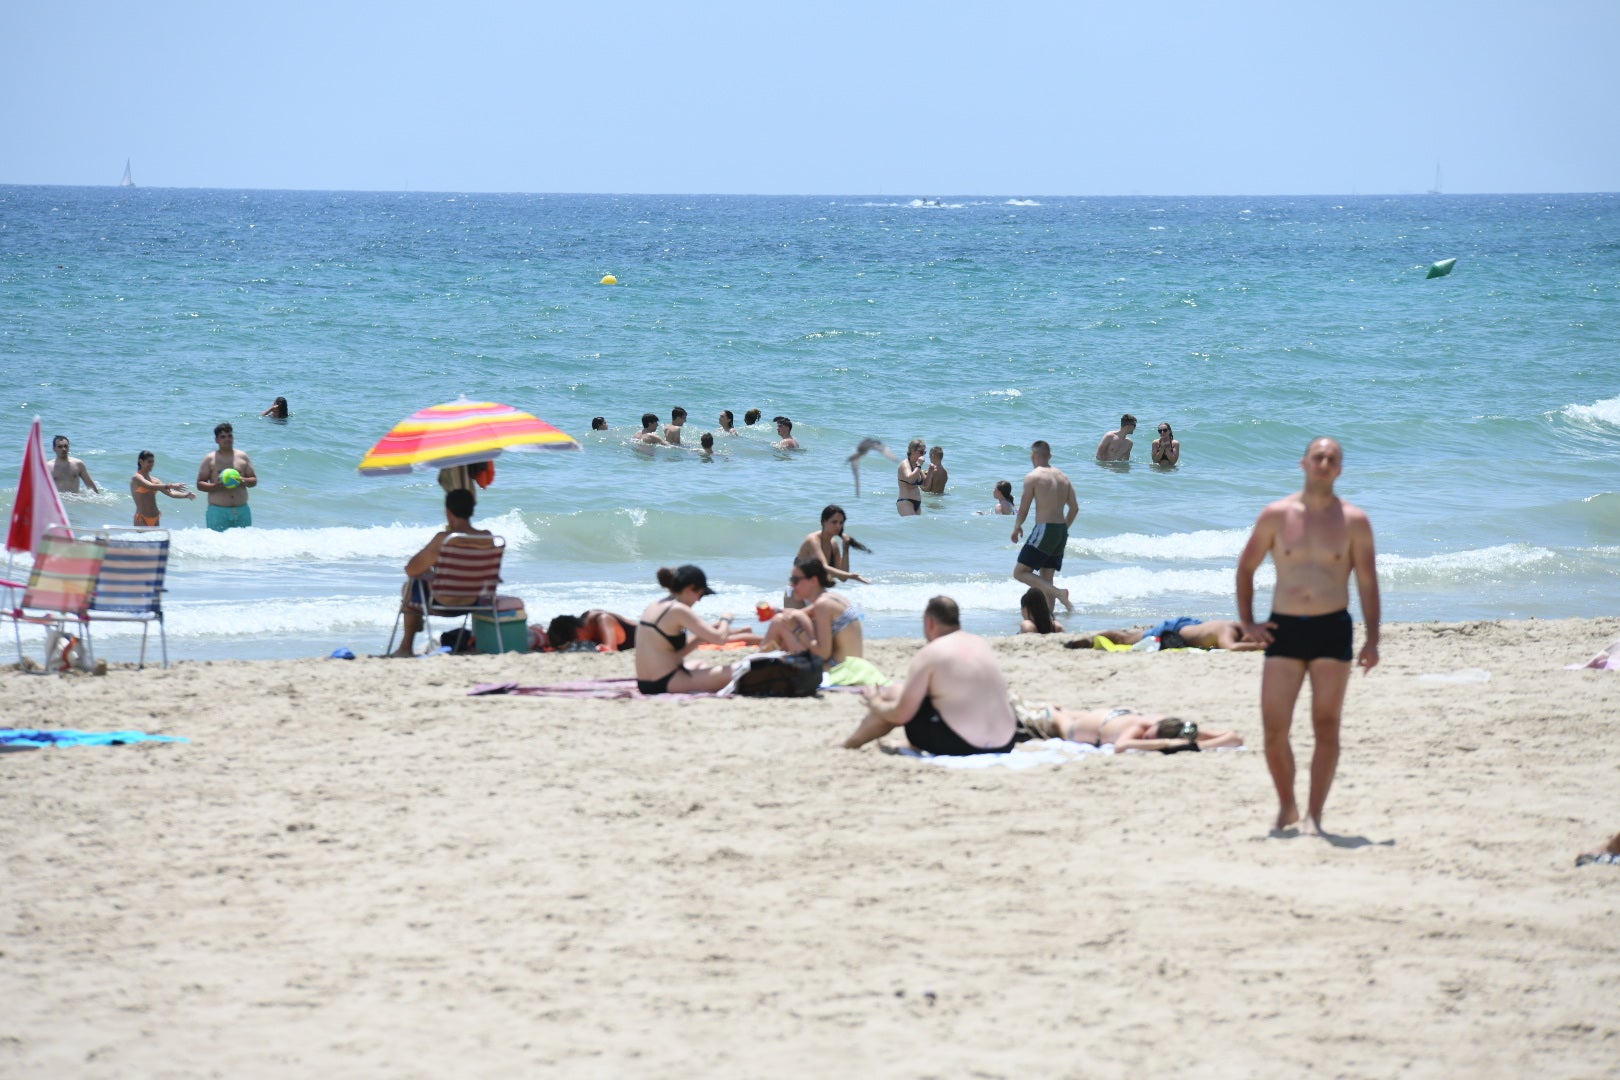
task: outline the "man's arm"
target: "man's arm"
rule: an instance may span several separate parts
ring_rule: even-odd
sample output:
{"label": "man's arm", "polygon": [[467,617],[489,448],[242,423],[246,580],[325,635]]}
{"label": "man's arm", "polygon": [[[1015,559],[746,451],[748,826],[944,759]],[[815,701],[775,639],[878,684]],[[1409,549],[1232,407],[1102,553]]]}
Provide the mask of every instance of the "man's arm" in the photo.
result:
{"label": "man's arm", "polygon": [[406,563],[405,572],[408,577],[419,577],[425,574],[433,567],[446,540],[452,534],[447,531],[441,531],[422,549]]}
{"label": "man's arm", "polygon": [[238,453],[239,463],[238,471],[242,479],[242,485],[248,487],[257,487],[257,476],[250,458],[244,453]]}
{"label": "man's arm", "polygon": [[1269,645],[1272,639],[1269,625],[1256,625],[1253,615],[1254,574],[1263,563],[1273,544],[1281,516],[1273,507],[1267,507],[1260,515],[1239,558],[1236,573],[1236,593],[1238,619],[1246,639]]}
{"label": "man's arm", "polygon": [[1016,544],[1020,539],[1023,529],[1023,524],[1027,516],[1030,505],[1034,497],[1034,488],[1027,475],[1023,484],[1021,499],[1015,518],[1015,527],[1011,535],[1011,541]]}
{"label": "man's arm", "polygon": [[842,743],[845,748],[854,749],[883,736],[897,727],[903,727],[918,711],[929,688],[930,660],[921,650],[912,661],[898,695],[884,694],[881,689],[866,697],[868,712],[851,735]]}
{"label": "man's arm", "polygon": [[1079,508],[1077,496],[1071,481],[1066,486],[1066,504],[1065,527],[1072,526],[1078,516]]}
{"label": "man's arm", "polygon": [[1375,563],[1375,544],[1370,520],[1365,513],[1357,509],[1351,520],[1351,559],[1365,624],[1366,638],[1357,662],[1364,674],[1379,663],[1378,645],[1380,639],[1381,601]]}
{"label": "man's arm", "polygon": [[1116,432],[1110,432],[1103,437],[1099,445],[1095,455],[1097,460],[1106,460],[1107,453],[1111,448],[1116,438]]}
{"label": "man's arm", "polygon": [[209,479],[214,455],[208,454],[202,461],[199,468],[196,484],[198,491],[211,492],[223,489],[223,484]]}
{"label": "man's arm", "polygon": [[76,471],[79,476],[90,489],[93,492],[99,493],[100,489],[93,480],[86,466],[81,459],[76,466]]}

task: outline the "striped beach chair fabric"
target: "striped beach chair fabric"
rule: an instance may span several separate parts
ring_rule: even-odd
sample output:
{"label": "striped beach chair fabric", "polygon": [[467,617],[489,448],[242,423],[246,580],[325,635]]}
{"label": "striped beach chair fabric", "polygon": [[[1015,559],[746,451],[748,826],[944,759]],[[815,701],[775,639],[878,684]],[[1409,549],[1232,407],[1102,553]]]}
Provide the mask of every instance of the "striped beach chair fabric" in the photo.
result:
{"label": "striped beach chair fabric", "polygon": [[159,626],[162,663],[167,668],[166,638],[162,602],[170,542],[169,532],[164,529],[108,527],[98,533],[106,538],[106,550],[87,616],[90,621],[141,622],[142,632],[139,666],[143,667],[150,626],[154,622]]}
{"label": "striped beach chair fabric", "polygon": [[[486,615],[496,621],[502,599],[497,595],[505,543],[501,537],[454,535],[445,541],[427,579],[427,603],[421,606],[424,630],[433,641],[429,616],[461,618],[464,626],[473,614]],[[412,583],[408,580],[387,650],[392,650],[405,610],[416,606],[412,599]]]}
{"label": "striped beach chair fabric", "polygon": [[[22,589],[20,603],[0,611],[0,617],[13,621],[19,661],[23,658],[21,627],[24,623],[48,627],[47,643],[53,644],[68,622],[79,622],[83,637],[88,641],[88,612],[96,583],[106,552],[106,537],[94,534],[76,535],[63,526],[51,526],[42,536],[27,583],[4,582],[9,589]],[[49,667],[51,657],[47,656],[45,665]]]}

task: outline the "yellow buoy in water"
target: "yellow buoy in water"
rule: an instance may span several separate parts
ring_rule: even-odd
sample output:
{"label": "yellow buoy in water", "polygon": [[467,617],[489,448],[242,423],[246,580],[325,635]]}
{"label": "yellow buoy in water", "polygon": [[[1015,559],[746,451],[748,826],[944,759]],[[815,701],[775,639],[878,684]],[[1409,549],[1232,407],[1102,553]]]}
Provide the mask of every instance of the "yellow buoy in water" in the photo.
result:
{"label": "yellow buoy in water", "polygon": [[606,285],[617,285],[618,283],[617,278],[611,274],[607,274],[602,277],[599,284]]}

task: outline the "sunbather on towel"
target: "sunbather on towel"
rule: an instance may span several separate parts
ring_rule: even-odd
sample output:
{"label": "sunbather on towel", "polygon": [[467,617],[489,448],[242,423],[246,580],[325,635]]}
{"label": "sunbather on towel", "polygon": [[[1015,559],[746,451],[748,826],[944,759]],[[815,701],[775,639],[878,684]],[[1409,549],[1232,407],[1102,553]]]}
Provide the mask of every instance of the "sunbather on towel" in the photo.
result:
{"label": "sunbather on towel", "polygon": [[1604,863],[1614,865],[1620,865],[1620,833],[1616,833],[1605,845],[1579,855],[1576,860],[1577,867],[1593,863]]}
{"label": "sunbather on towel", "polygon": [[1013,705],[1018,721],[1018,740],[1057,738],[1094,746],[1113,745],[1116,750],[1158,750],[1168,752],[1242,746],[1242,738],[1233,732],[1204,729],[1180,718],[1142,712],[1130,707],[1121,706],[1108,709],[1064,709],[1047,706],[1029,706],[1015,699]]}
{"label": "sunbather on towel", "polygon": [[702,569],[693,565],[684,565],[675,569],[659,568],[658,582],[668,590],[669,595],[648,605],[638,624],[635,668],[639,691],[644,695],[716,691],[730,684],[733,674],[732,665],[686,668],[684,658],[702,643],[721,644],[727,640],[733,618],[726,612],[714,625],[703,621],[691,607],[701,598],[712,593]]}
{"label": "sunbather on towel", "polygon": [[1065,643],[1065,649],[1089,649],[1094,647],[1096,637],[1117,645],[1132,646],[1149,637],[1160,638],[1161,649],[1184,647],[1238,651],[1256,651],[1265,649],[1263,643],[1244,641],[1240,624],[1232,620],[1201,621],[1191,617],[1178,617],[1151,627],[1105,630],[1092,635],[1086,635]]}
{"label": "sunbather on towel", "polygon": [[934,754],[961,756],[1008,752],[1013,748],[1016,724],[1008,698],[1005,680],[991,648],[984,639],[960,629],[959,605],[947,596],[936,596],[928,602],[922,621],[927,644],[915,655],[903,683],[862,690],[869,712],[842,745],[853,750],[902,726],[912,747]]}

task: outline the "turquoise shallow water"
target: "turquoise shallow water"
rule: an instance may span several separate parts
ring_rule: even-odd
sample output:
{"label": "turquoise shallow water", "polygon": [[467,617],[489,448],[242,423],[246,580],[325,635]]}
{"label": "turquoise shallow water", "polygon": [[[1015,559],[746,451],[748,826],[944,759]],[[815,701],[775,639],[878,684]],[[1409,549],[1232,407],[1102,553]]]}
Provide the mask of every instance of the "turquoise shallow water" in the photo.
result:
{"label": "turquoise shallow water", "polygon": [[[200,503],[164,503],[176,539],[169,621],[175,655],[264,657],[379,650],[392,617],[402,564],[441,520],[432,477],[361,478],[354,466],[387,427],[420,407],[464,395],[523,406],[579,437],[585,452],[504,456],[480,512],[510,543],[506,589],[524,597],[534,620],[596,604],[635,613],[654,593],[657,566],[696,560],[720,589],[715,612],[779,594],[792,551],[829,501],[847,507],[851,531],[875,550],[855,565],[874,582],[855,586],[875,634],[916,634],[921,603],[940,590],[958,597],[972,629],[1001,634],[1017,629],[1009,521],[982,516],[994,481],[1022,476],[1031,439],[1046,438],[1077,484],[1083,508],[1062,577],[1081,607],[1070,626],[1096,627],[1182,614],[1230,616],[1234,558],[1260,505],[1299,485],[1298,457],[1312,434],[1336,434],[1347,448],[1341,491],[1374,517],[1388,619],[1612,615],[1620,566],[1620,196],[947,200],[943,206],[859,197],[749,198],[299,193],[0,187],[0,451],[18,458],[30,419],[67,435],[109,494],[70,501],[76,524],[129,521],[128,477],[140,448],[157,452],[159,477],[192,481],[216,421],[230,419],[260,472],[253,531],[209,534]],[[689,409],[693,442],[722,408],[792,415],[804,453],[778,454],[756,427],[709,464],[677,450],[641,456],[625,442],[641,412]],[[893,466],[869,456],[858,499],[844,457],[863,436],[943,444],[952,485],[918,520],[895,517]],[[1157,421],[1171,420],[1185,450],[1179,470],[1107,470],[1091,461],[1097,441],[1127,409],[1141,417],[1140,460]],[[284,426],[256,419],[278,393],[295,412]],[[1425,280],[1428,263],[1455,256],[1452,276]],[[611,419],[607,435],[587,430],[596,413]]]}

